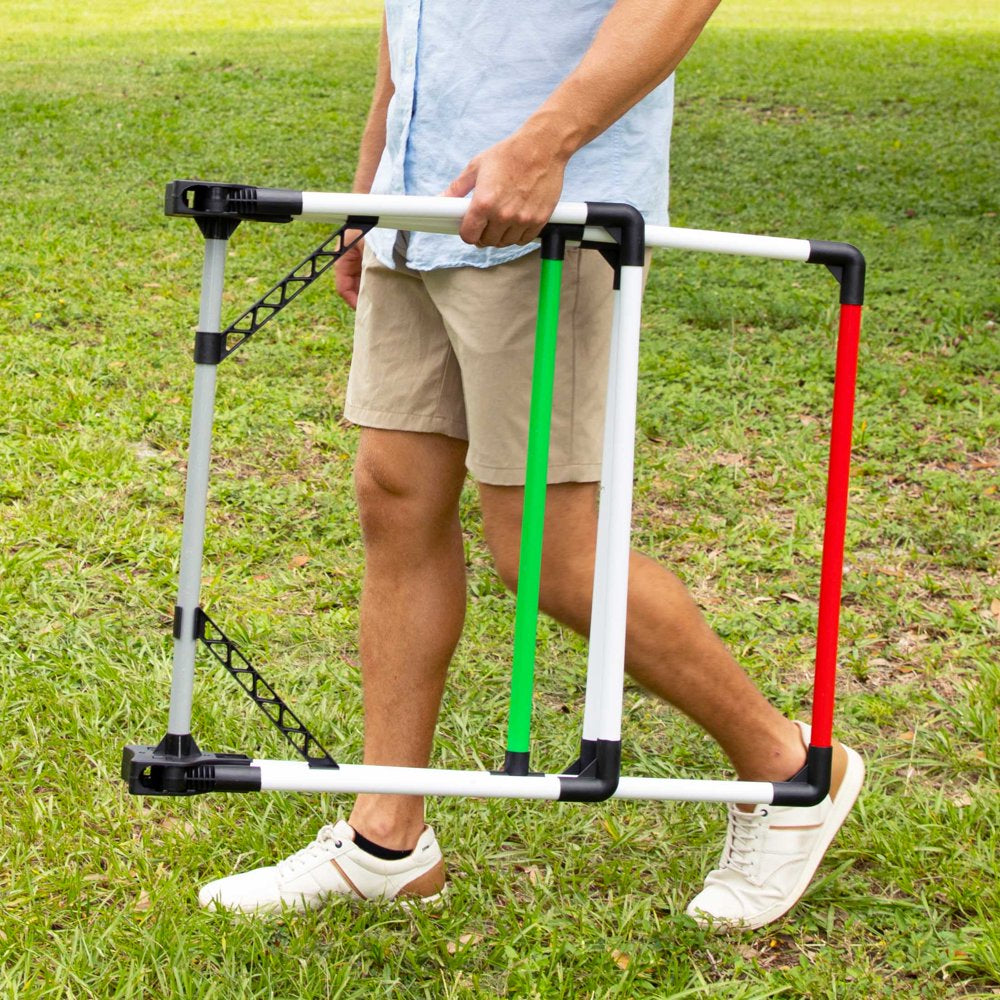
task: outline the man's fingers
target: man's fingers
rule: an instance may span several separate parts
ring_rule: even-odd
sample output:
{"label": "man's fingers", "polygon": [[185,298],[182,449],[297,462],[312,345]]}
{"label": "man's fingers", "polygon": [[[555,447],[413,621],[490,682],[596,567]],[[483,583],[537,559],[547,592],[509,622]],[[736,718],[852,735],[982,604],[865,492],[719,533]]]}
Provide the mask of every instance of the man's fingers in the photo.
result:
{"label": "man's fingers", "polygon": [[359,279],[341,277],[338,273],[335,284],[337,293],[351,309],[356,309],[357,305],[360,282]]}
{"label": "man's fingers", "polygon": [[362,266],[362,243],[359,242],[346,251],[344,255],[338,259],[334,266],[336,292],[352,309],[356,309],[361,278]]}
{"label": "man's fingers", "polygon": [[[480,208],[474,195],[459,227],[459,235],[467,243],[474,245],[478,244],[488,220]],[[479,170],[478,156],[470,162],[442,193],[442,196],[463,198],[475,189]]]}
{"label": "man's fingers", "polygon": [[352,310],[356,310],[358,300],[359,282],[343,282],[338,278],[336,284],[336,289],[338,294],[342,299]]}
{"label": "man's fingers", "polygon": [[442,194],[446,197],[464,197],[475,188],[478,171],[477,161],[473,159],[464,169],[449,185]]}
{"label": "man's fingers", "polygon": [[524,245],[535,240],[545,224],[562,187],[562,172],[552,175],[525,170],[520,156],[512,154],[509,140],[475,157],[443,193],[447,196],[464,198],[471,192],[472,196],[459,228],[459,235],[466,243],[480,247]]}
{"label": "man's fingers", "polygon": [[479,247],[492,246],[503,247],[528,244],[537,238],[548,217],[541,218],[527,206],[522,206],[519,210],[513,211],[509,208],[492,209],[488,206],[484,209],[479,209],[474,198],[472,208],[465,218],[473,214],[473,220],[482,223],[479,227],[479,235],[476,242]]}
{"label": "man's fingers", "polygon": [[480,211],[474,197],[459,227],[459,235],[467,243],[474,245],[481,245],[488,227],[489,219],[484,213]]}
{"label": "man's fingers", "polygon": [[488,226],[484,231],[477,245],[482,248],[489,246],[498,247],[506,247],[518,244],[522,242],[529,242],[521,240],[523,232],[520,226],[505,225],[501,223],[493,227]]}

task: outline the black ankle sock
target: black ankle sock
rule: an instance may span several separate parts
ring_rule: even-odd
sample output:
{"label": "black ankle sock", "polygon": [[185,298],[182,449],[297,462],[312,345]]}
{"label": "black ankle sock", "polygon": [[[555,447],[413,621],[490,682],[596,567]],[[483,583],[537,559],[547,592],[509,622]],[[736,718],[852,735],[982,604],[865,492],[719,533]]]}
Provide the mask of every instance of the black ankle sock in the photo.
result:
{"label": "black ankle sock", "polygon": [[384,860],[399,860],[407,857],[413,852],[410,850],[396,850],[387,848],[368,839],[355,830],[354,843],[365,852]]}

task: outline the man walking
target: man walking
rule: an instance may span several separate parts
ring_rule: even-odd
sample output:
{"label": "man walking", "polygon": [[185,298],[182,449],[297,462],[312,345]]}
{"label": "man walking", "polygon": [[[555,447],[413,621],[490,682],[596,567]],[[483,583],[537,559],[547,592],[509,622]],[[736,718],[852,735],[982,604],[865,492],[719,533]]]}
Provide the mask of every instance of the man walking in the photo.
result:
{"label": "man walking", "polygon": [[[447,668],[461,632],[466,602],[464,554],[457,504],[467,473],[477,482],[487,543],[504,583],[516,587],[539,260],[535,239],[558,200],[631,202],[653,223],[665,225],[674,70],[702,30],[718,0],[507,0],[503,5],[442,0],[387,0],[373,102],[363,137],[354,187],[363,192],[471,197],[458,237],[376,231],[337,263],[337,292],[358,311],[345,415],[362,428],[354,476],[366,557],[360,639],[364,696],[366,764],[427,767]],[[564,270],[540,594],[541,610],[585,635],[589,631],[611,299],[607,265],[594,253],[569,250]],[[634,680],[680,709],[713,735],[743,780],[784,781],[804,766],[809,727],[786,719],[764,699],[704,621],[677,576],[635,551],[631,554],[625,664]],[[419,797],[361,794],[348,820],[323,828],[314,842],[277,865],[227,877],[202,888],[202,904],[250,912],[318,905],[330,896],[435,898],[445,886],[443,858]],[[699,922],[755,928],[780,917],[799,899],[860,790],[864,769],[859,755],[835,742],[831,796],[813,808],[731,806],[723,857],[687,910]]]}

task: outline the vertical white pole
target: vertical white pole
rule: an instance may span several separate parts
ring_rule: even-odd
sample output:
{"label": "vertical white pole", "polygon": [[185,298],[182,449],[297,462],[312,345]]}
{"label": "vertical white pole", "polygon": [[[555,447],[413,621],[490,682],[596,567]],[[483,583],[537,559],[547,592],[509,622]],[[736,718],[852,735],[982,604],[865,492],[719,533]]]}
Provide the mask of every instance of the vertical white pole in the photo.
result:
{"label": "vertical white pole", "polygon": [[[196,364],[195,372],[177,603],[181,617],[180,634],[175,638],[168,729],[169,735],[187,735],[190,731],[196,645],[195,626],[200,596],[217,369],[215,364]],[[228,239],[205,239],[205,246],[198,330],[204,332],[219,332],[226,255]]]}
{"label": "vertical white pole", "polygon": [[607,499],[609,503],[605,591],[605,622],[599,702],[598,739],[620,741],[623,698],[626,623],[631,527],[636,408],[643,277],[643,266],[623,266],[620,270],[620,308],[611,451],[612,466]]}
{"label": "vertical white pole", "polygon": [[614,293],[606,394],[596,548],[584,713],[582,739],[595,742],[598,737],[607,606],[607,571],[609,536],[609,519],[611,511],[610,490],[614,448],[613,442],[617,388],[618,351],[620,338],[621,292],[617,288]]}

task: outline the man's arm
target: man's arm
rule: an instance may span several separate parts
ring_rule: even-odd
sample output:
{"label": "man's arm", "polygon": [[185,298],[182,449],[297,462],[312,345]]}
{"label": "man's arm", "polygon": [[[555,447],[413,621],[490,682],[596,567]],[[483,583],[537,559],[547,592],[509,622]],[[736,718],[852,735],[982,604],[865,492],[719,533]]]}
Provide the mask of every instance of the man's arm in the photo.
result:
{"label": "man's arm", "polygon": [[504,246],[527,243],[534,239],[550,216],[562,189],[564,172],[571,155],[610,126],[672,73],[707,23],[719,0],[617,0],[578,66],[515,133],[476,156],[443,194],[460,197],[475,191],[459,233],[466,242],[480,246]]}
{"label": "man's arm", "polygon": [[[369,193],[385,145],[387,108],[394,92],[391,76],[386,22],[383,16],[374,92],[361,141],[357,166],[352,189],[355,193]],[[361,272],[362,242],[359,242],[335,263],[335,280],[337,292],[351,308],[356,308]]]}

